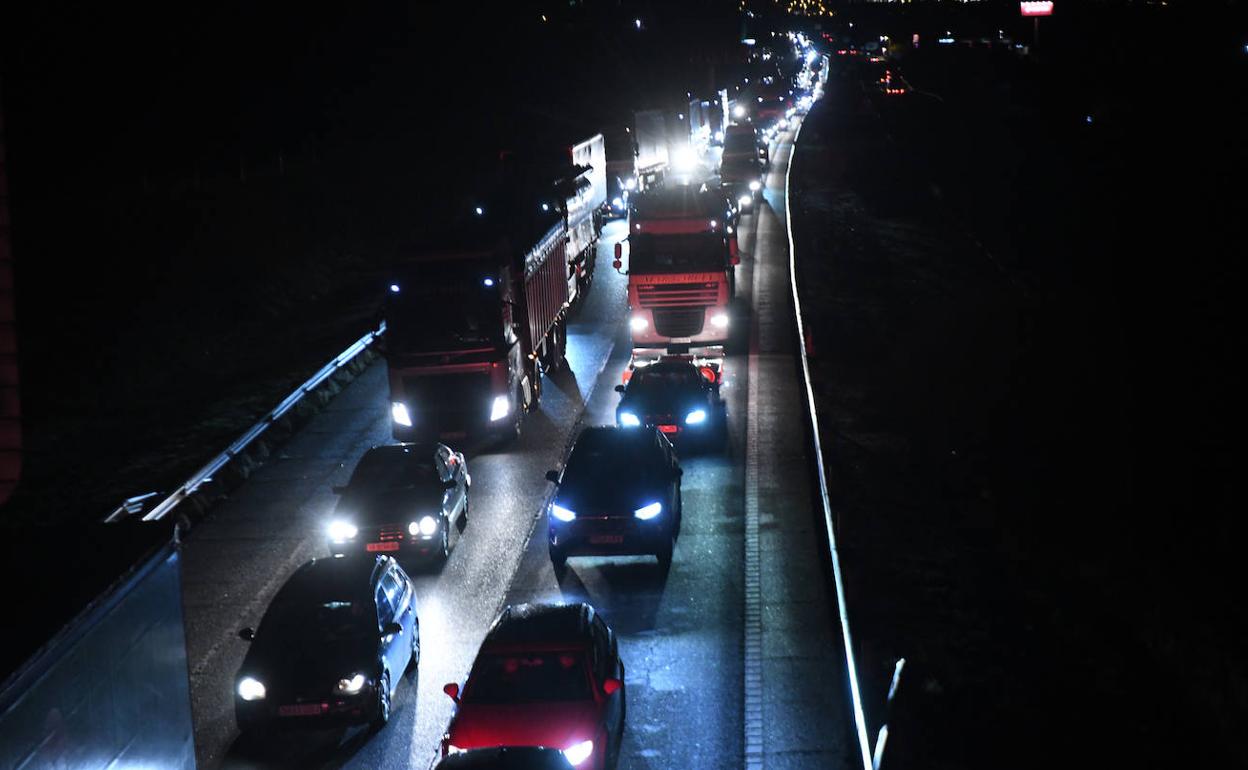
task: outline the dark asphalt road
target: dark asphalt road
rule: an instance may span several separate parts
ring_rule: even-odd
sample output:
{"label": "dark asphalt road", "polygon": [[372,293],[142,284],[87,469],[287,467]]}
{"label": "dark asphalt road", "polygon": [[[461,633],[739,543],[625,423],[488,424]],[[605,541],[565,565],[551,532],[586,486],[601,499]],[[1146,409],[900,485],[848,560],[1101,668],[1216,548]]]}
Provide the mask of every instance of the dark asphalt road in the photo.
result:
{"label": "dark asphalt road", "polygon": [[557,583],[546,555],[543,509],[550,490],[543,471],[558,466],[578,425],[610,423],[618,397],[612,390],[628,360],[625,279],[609,269],[612,244],[624,235],[621,222],[610,225],[602,237],[595,286],[569,328],[569,367],[548,380],[540,411],[528,418],[522,438],[506,450],[468,456],[473,482],[471,523],[444,568],[416,576],[424,651],[417,684],[400,684],[393,722],[372,738],[359,730],[278,738],[263,748],[236,746],[231,683],[245,650],[235,631],[258,620],[273,593],[300,562],[325,554],[323,526],[334,500],[330,493],[369,446],[389,440],[384,364],[373,365],[191,536],[186,546],[184,580],[198,763],[203,767],[286,766],[424,768],[432,763],[453,705],[440,690],[445,681],[462,681],[490,622],[505,602],[585,599],[597,606],[620,635],[629,693],[629,718],[620,766],[627,768],[843,767],[853,760],[840,639],[820,557],[822,520],[814,514],[793,348],[783,193],[791,134],[775,147],[765,206],[742,221],[741,299],[734,315],[738,341],[725,367],[731,442],[727,452],[684,457],[684,523],[671,572],[664,578],[653,559],[574,558],[562,584]]}

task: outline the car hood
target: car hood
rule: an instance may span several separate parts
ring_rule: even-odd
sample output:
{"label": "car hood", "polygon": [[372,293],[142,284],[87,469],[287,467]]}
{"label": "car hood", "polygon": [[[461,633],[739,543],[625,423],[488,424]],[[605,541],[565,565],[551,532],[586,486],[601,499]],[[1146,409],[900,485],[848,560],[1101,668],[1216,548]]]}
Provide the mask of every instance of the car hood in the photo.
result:
{"label": "car hood", "polygon": [[628,513],[662,498],[660,484],[655,481],[636,477],[629,474],[602,475],[576,482],[563,481],[555,500],[556,504],[575,512],[581,516],[599,515],[611,513]]}
{"label": "car hood", "polygon": [[350,521],[357,525],[400,523],[410,521],[421,515],[436,513],[440,509],[445,491],[442,487],[419,487],[380,490],[373,492],[357,492],[345,494],[339,501],[335,509],[334,517]]}
{"label": "car hood", "polygon": [[239,671],[239,676],[252,676],[260,680],[271,691],[278,693],[283,691],[330,688],[340,679],[360,672],[372,677],[377,664],[377,641],[361,636],[328,642],[307,637],[293,640],[288,637],[267,643],[258,639],[249,651]]}
{"label": "car hood", "polygon": [[585,740],[598,740],[598,732],[601,721],[598,703],[591,701],[535,703],[501,705],[464,703],[460,705],[449,729],[450,743],[461,748],[467,748],[502,745],[541,746],[562,749]]}

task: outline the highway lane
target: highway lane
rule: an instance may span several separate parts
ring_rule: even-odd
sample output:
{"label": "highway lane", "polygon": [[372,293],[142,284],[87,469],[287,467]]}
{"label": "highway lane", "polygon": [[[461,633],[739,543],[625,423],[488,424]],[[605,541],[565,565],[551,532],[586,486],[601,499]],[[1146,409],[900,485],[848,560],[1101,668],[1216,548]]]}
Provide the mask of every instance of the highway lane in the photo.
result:
{"label": "highway lane", "polygon": [[[585,599],[600,608],[621,637],[629,690],[629,718],[621,767],[743,767],[749,703],[765,760],[774,766],[838,767],[846,755],[842,660],[818,554],[818,532],[813,528],[799,398],[791,365],[791,309],[787,297],[787,246],[783,226],[783,183],[789,148],[786,136],[774,150],[765,206],[742,221],[741,299],[733,315],[738,341],[725,367],[730,422],[729,452],[686,456],[684,528],[670,573],[664,578],[653,559],[573,559],[562,585],[556,582],[546,555],[543,510],[550,489],[542,474],[559,463],[578,423],[610,423],[618,397],[612,390],[627,362],[625,280],[609,268],[613,243],[624,235],[620,222],[609,225],[599,246],[599,272],[590,295],[569,326],[569,368],[548,379],[540,411],[528,418],[521,440],[505,451],[468,456],[474,483],[472,521],[445,568],[417,576],[424,655],[415,693],[408,682],[400,687],[392,724],[371,739],[363,730],[280,738],[263,748],[235,746],[230,683],[246,647],[234,631],[256,622],[274,591],[299,562],[325,553],[322,526],[334,501],[328,487],[343,481],[365,448],[389,440],[384,365],[374,365],[188,538],[184,576],[198,758],[201,766],[428,767],[452,709],[441,684],[463,679],[488,625],[504,602]],[[750,499],[764,526],[759,551],[762,580],[762,674],[747,687],[744,572],[746,512]]]}

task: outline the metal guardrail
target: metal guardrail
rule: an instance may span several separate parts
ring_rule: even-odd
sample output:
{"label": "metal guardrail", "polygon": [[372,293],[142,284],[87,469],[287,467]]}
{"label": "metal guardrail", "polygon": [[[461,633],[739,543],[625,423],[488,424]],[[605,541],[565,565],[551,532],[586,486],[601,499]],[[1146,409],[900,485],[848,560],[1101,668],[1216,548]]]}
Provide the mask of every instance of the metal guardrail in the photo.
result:
{"label": "metal guardrail", "polygon": [[[384,320],[376,330],[366,334],[333,359],[286,398],[222,452],[211,460],[194,474],[175,491],[156,504],[142,516],[142,521],[159,521],[179,504],[194,494],[218,472],[245,450],[259,437],[300,402],[308,393],[315,389],[366,349],[385,333],[386,326]],[[136,507],[157,493],[150,493],[127,500],[104,520],[108,523],[113,523],[137,512]]]}
{"label": "metal guardrail", "polygon": [[797,285],[796,252],[792,221],[791,174],[796,154],[798,139],[805,121],[805,115],[795,131],[788,167],[785,176],[786,228],[788,237],[790,280],[795,312],[801,365],[812,434],[817,472],[836,593],[837,608],[842,632],[850,689],[851,701],[863,770],[874,770],[878,767],[873,760],[871,743],[868,733],[849,623],[841,565],[821,443],[819,418],[814,398],[809,359],[806,347],[806,334]]}

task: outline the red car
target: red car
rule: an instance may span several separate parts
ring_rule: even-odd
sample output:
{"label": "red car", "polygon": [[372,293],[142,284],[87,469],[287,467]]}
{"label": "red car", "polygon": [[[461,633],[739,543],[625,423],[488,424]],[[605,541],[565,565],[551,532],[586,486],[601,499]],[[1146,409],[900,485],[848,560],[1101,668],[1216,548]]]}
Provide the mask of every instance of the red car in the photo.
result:
{"label": "red car", "polygon": [[573,767],[600,770],[616,766],[625,722],[626,700],[623,666],[614,634],[591,605],[580,603],[568,605],[520,605],[507,607],[492,626],[481,647],[463,689],[456,683],[447,684],[443,689],[458,705],[442,744],[443,757],[471,749],[498,746],[541,746],[561,749]]}

